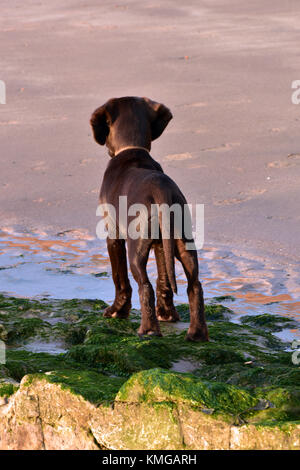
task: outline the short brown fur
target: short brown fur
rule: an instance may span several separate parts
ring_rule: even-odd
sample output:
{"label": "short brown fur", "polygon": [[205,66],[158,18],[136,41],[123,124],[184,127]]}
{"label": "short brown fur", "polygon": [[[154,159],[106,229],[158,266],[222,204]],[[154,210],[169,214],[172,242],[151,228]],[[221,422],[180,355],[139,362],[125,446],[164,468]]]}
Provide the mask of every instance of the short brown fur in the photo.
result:
{"label": "short brown fur", "polygon": [[[160,136],[172,117],[170,110],[165,106],[146,98],[125,97],[111,99],[102,106],[96,109],[90,118],[95,140],[101,145],[106,144],[111,159],[105,172],[100,193],[100,203],[109,203],[115,207],[118,221],[119,196],[127,196],[128,207],[135,203],[144,204],[149,212],[151,204],[186,204],[186,200],[176,184],[164,173],[159,163],[150,156],[151,142]],[[160,239],[156,240],[140,238],[136,240],[128,238],[127,245],[130,268],[133,276],[138,285],[142,316],[139,335],[161,335],[159,321],[176,321],[180,319],[173,303],[173,292],[177,291],[174,266],[174,256],[182,263],[188,282],[187,290],[190,308],[190,324],[186,339],[194,341],[208,341],[208,333],[205,318],[202,286],[198,278],[198,260],[196,250],[186,250],[186,238],[176,239],[172,236],[170,240]],[[112,268],[112,274],[115,287],[115,299],[112,305],[105,310],[105,317],[128,318],[131,307],[131,295],[132,291],[128,277],[125,240],[116,237],[115,239],[107,238],[107,246]],[[156,289],[156,307],[154,292],[146,271],[147,261],[151,247],[154,249],[158,273]]]}

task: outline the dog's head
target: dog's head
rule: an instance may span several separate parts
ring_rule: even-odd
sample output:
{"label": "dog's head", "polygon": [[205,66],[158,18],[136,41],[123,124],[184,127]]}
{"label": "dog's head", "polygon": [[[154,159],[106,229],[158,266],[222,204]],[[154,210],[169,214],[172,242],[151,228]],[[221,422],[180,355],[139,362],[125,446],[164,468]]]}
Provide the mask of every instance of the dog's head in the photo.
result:
{"label": "dog's head", "polygon": [[112,98],[103,105],[95,110],[91,117],[90,121],[96,142],[103,146],[105,143],[108,148],[111,158],[123,148],[133,146],[151,149],[151,142],[160,136],[169,122],[172,118],[172,114],[168,108],[162,104],[153,101],[147,98],[131,97],[125,97],[121,98]]}

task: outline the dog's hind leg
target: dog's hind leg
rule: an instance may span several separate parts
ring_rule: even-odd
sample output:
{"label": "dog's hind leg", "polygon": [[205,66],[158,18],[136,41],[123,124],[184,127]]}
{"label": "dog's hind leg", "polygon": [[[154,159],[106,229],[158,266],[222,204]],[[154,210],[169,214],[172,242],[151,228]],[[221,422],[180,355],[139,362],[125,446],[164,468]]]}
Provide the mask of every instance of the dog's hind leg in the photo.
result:
{"label": "dog's hind leg", "polygon": [[150,249],[152,242],[151,240],[137,239],[138,240],[128,239],[128,250],[130,266],[131,271],[135,280],[138,284],[139,295],[142,315],[141,324],[138,333],[140,336],[147,335],[152,335],[161,336],[160,326],[155,313],[155,302],[154,291],[147,274],[146,267]]}
{"label": "dog's hind leg", "polygon": [[113,305],[107,308],[104,313],[104,317],[128,318],[131,307],[131,299],[132,289],[128,277],[127,262],[126,253],[125,240],[121,239],[113,239],[107,238],[107,246],[112,268],[112,275],[115,286],[115,299]]}
{"label": "dog's hind leg", "polygon": [[197,250],[186,250],[185,243],[183,240],[176,240],[176,248],[175,252],[176,256],[182,264],[187,278],[188,284],[187,292],[188,294],[190,310],[190,326],[187,334],[186,339],[192,341],[209,341],[208,332],[205,318],[203,292],[201,284],[198,278],[198,265]]}
{"label": "dog's hind leg", "polygon": [[156,315],[158,320],[161,321],[175,322],[181,320],[177,312],[173,303],[173,292],[168,278],[163,248],[162,243],[154,243],[154,249],[157,267],[157,271],[158,275],[156,285]]}

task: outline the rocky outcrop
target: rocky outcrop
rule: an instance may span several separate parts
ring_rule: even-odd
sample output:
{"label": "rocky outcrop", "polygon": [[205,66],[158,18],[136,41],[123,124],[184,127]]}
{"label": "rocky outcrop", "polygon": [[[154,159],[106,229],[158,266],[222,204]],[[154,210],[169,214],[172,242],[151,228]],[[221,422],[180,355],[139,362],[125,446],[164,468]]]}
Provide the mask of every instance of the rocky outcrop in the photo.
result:
{"label": "rocky outcrop", "polygon": [[[85,449],[91,450],[106,449],[186,449],[300,449],[300,424],[287,424],[283,426],[249,424],[245,425],[233,425],[229,417],[225,415],[213,416],[211,409],[193,407],[186,401],[166,402],[161,394],[158,401],[139,400],[142,393],[141,376],[136,377],[130,387],[135,402],[124,401],[124,393],[130,394],[128,388],[120,391],[120,395],[113,406],[96,406],[58,384],[49,382],[46,377],[36,376],[25,376],[19,389],[10,399],[9,403],[0,407],[0,449],[32,449],[36,450]],[[152,372],[156,379],[163,371],[148,371],[148,379]]]}
{"label": "rocky outcrop", "polygon": [[[268,318],[263,316],[246,318],[243,325],[229,322],[232,313],[229,309],[213,303],[206,307],[211,339],[209,343],[188,343],[184,341],[185,330],[183,321],[178,330],[174,325],[162,324],[163,338],[140,340],[136,334],[139,322],[139,312],[133,311],[131,321],[102,318],[103,302],[82,300],[42,302],[0,297],[0,320],[3,326],[0,335],[8,344],[6,364],[0,367],[0,449],[88,449],[92,450],[111,449],[183,449],[300,449],[300,390],[299,367],[293,364],[284,344],[271,333],[289,322],[281,317]],[[182,320],[188,320],[188,306],[179,306]],[[57,341],[65,352],[53,355],[53,346]],[[35,351],[40,344],[49,346],[49,353]]]}
{"label": "rocky outcrop", "polygon": [[52,384],[42,379],[35,379],[29,384],[30,377],[25,376],[21,383],[20,389],[10,399],[8,404],[0,408],[0,449],[19,449],[32,450],[55,449],[94,449],[98,448],[89,429],[88,423],[93,411],[93,406],[79,396],[74,395],[67,391],[62,390],[60,386]]}

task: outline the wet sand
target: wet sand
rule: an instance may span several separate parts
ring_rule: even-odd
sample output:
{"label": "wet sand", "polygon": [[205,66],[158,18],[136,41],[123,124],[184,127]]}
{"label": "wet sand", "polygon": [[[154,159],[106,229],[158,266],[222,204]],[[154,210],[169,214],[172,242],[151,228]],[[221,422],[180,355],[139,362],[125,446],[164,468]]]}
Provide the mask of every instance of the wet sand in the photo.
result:
{"label": "wet sand", "polygon": [[[237,299],[233,304],[237,314],[264,311],[299,316],[299,253],[300,107],[291,103],[291,82],[299,78],[300,4],[296,1],[271,0],[246,2],[234,0],[188,1],[140,2],[132,0],[115,3],[108,1],[26,1],[26,5],[13,0],[1,8],[0,33],[1,78],[7,85],[7,105],[0,105],[1,168],[0,179],[0,267],[1,290],[27,296],[48,294],[55,297],[101,297],[108,301],[112,299],[112,284],[105,246],[94,238],[97,219],[95,214],[100,183],[109,158],[105,148],[97,146],[92,139],[89,121],[91,112],[110,97],[128,95],[147,96],[169,106],[175,117],[159,140],[153,143],[152,154],[185,193],[189,202],[205,204],[205,245],[199,256],[206,297],[233,293]],[[178,302],[186,299],[184,294],[185,281],[179,268],[178,277],[183,280]],[[100,272],[107,272],[108,276],[95,277]]]}
{"label": "wet sand", "polygon": [[181,187],[190,202],[206,204],[206,243],[220,242],[231,246],[265,251],[273,255],[282,254],[299,260],[300,107],[291,103],[291,82],[299,77],[300,4],[296,0],[288,1],[274,0],[243,2],[232,0],[191,1],[184,3],[174,0],[141,2],[130,0],[115,3],[107,0],[82,2],[74,0],[45,2],[27,0],[25,5],[13,0],[1,8],[0,30],[1,78],[7,85],[7,105],[0,105],[1,167],[0,182],[0,226],[16,224],[28,228],[46,227],[55,231],[85,227],[94,235],[96,223],[95,213],[100,182],[108,160],[107,151],[93,142],[89,126],[90,113],[110,97],[126,95],[148,96],[169,105],[175,117],[161,138],[153,144],[152,154]]}
{"label": "wet sand", "polygon": [[[34,232],[18,233],[8,229],[0,232],[0,278],[1,292],[15,296],[40,298],[68,299],[77,298],[101,299],[110,304],[114,298],[114,289],[108,255],[105,244],[83,231],[71,231],[50,237],[47,233]],[[230,321],[239,322],[242,316],[266,313],[284,315],[300,322],[300,296],[299,292],[300,270],[298,266],[288,267],[278,263],[270,264],[257,256],[248,257],[225,246],[207,245],[199,254],[200,276],[203,284],[206,302],[211,302],[215,297],[220,297],[219,302],[233,310],[234,314]],[[180,264],[176,262],[176,274],[179,294],[174,297],[175,304],[187,303],[186,291],[187,285],[184,273]],[[274,334],[288,342],[300,337],[300,331],[296,329],[287,329]],[[154,255],[151,254],[148,264],[149,277],[154,287],[157,275]],[[136,283],[130,274],[130,281],[133,288],[133,308],[139,308],[139,301]],[[186,323],[179,322],[174,327],[186,329]]]}

